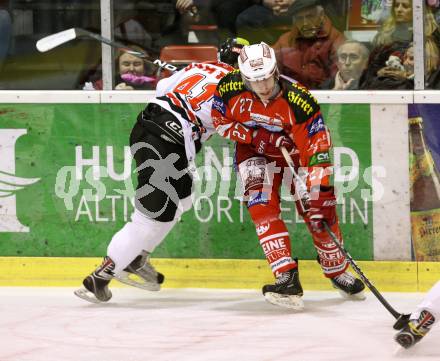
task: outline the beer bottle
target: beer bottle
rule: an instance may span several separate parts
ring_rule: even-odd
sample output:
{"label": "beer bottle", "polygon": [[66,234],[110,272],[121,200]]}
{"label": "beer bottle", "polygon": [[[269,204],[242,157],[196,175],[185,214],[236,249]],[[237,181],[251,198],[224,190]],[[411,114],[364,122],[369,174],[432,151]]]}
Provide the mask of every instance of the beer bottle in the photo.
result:
{"label": "beer bottle", "polygon": [[430,151],[427,147],[423,133],[423,120],[417,109],[417,105],[409,104],[409,138],[411,202],[410,200],[411,220],[412,238],[414,253],[417,261],[440,261],[440,187],[439,174]]}

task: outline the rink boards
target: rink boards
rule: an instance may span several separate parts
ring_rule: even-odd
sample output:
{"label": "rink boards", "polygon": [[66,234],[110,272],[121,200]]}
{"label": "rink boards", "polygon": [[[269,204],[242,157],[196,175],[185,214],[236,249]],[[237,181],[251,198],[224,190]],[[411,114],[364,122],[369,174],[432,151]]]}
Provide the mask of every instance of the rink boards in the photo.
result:
{"label": "rink boards", "polygon": [[[273,278],[265,260],[190,259],[152,259],[152,264],[166,276],[164,288],[222,288],[245,289],[260,289],[264,283],[273,283]],[[81,283],[83,278],[102,262],[102,258],[18,257],[0,257],[0,286],[60,287],[78,287]],[[381,291],[398,292],[425,292],[438,280],[440,272],[440,264],[436,262],[368,261],[358,261],[358,265],[371,282]],[[301,281],[305,290],[332,290],[330,282],[323,276],[317,261],[301,260],[299,266]],[[111,287],[126,287],[122,284],[114,281]]]}
{"label": "rink boards", "polygon": [[[3,146],[0,150],[0,184],[16,186],[0,198],[0,257],[0,285],[76,285],[99,259],[104,254],[111,236],[127,221],[132,209],[131,198],[133,194],[130,159],[127,138],[136,116],[151,96],[152,92],[37,92],[33,91],[11,92],[0,91],[0,139]],[[331,131],[335,149],[332,155],[336,166],[335,183],[340,195],[338,210],[346,246],[378,286],[391,291],[423,291],[433,283],[436,263],[404,262],[411,260],[411,224],[409,208],[408,139],[407,104],[414,102],[434,103],[439,100],[430,92],[313,92],[321,104],[325,120]],[[257,288],[266,280],[272,279],[256,240],[255,231],[245,209],[238,200],[239,189],[233,169],[233,146],[216,136],[206,144],[197,161],[199,176],[197,206],[185,215],[163,244],[156,250],[154,262],[167,274],[167,287],[202,287]],[[283,192],[283,215],[292,236],[293,253],[301,259],[301,276],[306,289],[329,289],[328,282],[321,276],[307,231],[292,206],[288,194]],[[213,194],[207,191],[214,187]]]}

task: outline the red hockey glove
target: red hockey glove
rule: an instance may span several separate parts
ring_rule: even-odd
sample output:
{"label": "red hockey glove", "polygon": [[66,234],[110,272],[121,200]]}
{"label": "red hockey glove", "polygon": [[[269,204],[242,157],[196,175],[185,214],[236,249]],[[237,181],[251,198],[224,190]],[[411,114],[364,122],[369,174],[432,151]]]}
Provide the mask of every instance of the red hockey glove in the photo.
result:
{"label": "red hockey glove", "polygon": [[259,128],[254,134],[251,144],[254,147],[258,154],[274,153],[279,152],[279,147],[285,147],[289,152],[293,149],[294,145],[291,139],[281,132],[277,133],[271,132],[264,128]]}
{"label": "red hockey glove", "polygon": [[323,221],[327,222],[329,226],[333,225],[336,221],[336,207],[337,201],[334,192],[334,186],[321,186],[318,197],[315,195],[311,195],[311,199],[309,202],[309,209],[308,214],[312,228],[319,233],[324,228]]}

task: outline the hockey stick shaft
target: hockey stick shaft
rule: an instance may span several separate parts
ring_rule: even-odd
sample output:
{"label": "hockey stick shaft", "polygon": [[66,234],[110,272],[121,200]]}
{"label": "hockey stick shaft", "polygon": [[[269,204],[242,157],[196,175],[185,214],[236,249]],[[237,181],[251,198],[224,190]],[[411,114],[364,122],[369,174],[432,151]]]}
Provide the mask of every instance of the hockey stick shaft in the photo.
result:
{"label": "hockey stick shaft", "polygon": [[339,250],[345,257],[348,261],[354,270],[365,284],[390,313],[397,319],[402,315],[394,309],[386,300],[380,293],[376,288],[365,275],[356,263],[350,254],[342,245],[335,234],[332,231],[328,224],[324,221],[323,223],[326,230]]}
{"label": "hockey stick shaft", "polygon": [[[323,223],[326,230],[332,239],[336,246],[349,262],[353,269],[359,276],[361,279],[376,297],[379,301],[397,320],[396,324],[403,318],[407,318],[408,315],[405,315],[398,312],[389,304],[376,288],[369,280],[364,274],[346,249],[342,245],[336,236],[332,231],[327,223],[324,221]],[[301,188],[297,191],[300,195],[307,193],[306,199],[310,199],[310,195],[308,194],[307,185],[298,174],[295,169],[294,163],[290,155],[284,147],[280,147],[281,151],[287,163],[295,181],[295,186]],[[306,208],[302,204],[303,209]]]}
{"label": "hockey stick shaft", "polygon": [[159,59],[155,59],[154,61],[149,60],[149,54],[131,48],[117,41],[108,39],[100,35],[81,28],[72,28],[60,32],[49,35],[37,41],[36,46],[40,52],[45,52],[78,38],[85,37],[93,39],[115,48],[120,49],[135,56],[139,57],[150,63],[173,72],[177,71],[177,67]]}

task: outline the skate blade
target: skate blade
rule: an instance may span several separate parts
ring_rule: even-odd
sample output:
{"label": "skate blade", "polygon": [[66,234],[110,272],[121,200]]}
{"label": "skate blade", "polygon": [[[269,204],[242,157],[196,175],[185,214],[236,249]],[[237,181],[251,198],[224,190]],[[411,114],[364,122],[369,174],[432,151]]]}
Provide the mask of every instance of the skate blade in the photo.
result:
{"label": "skate blade", "polygon": [[102,301],[98,300],[93,293],[84,288],[81,288],[74,291],[74,294],[78,297],[89,302],[97,304],[102,303]]}
{"label": "skate blade", "polygon": [[290,295],[282,295],[277,293],[267,292],[264,295],[266,301],[270,303],[281,307],[290,309],[298,311],[300,311],[304,309],[304,303],[301,297],[302,296]]}
{"label": "skate blade", "polygon": [[366,295],[365,295],[364,291],[354,294],[349,294],[343,291],[338,289],[339,294],[345,299],[350,300],[357,301],[361,301],[366,299]]}
{"label": "skate blade", "polygon": [[142,279],[143,278],[136,277],[136,279],[132,278],[129,276],[133,276],[127,272],[120,272],[122,273],[114,277],[117,280],[122,283],[138,288],[145,290],[152,291],[158,291],[161,289],[161,285],[157,283],[153,282],[148,282]]}

